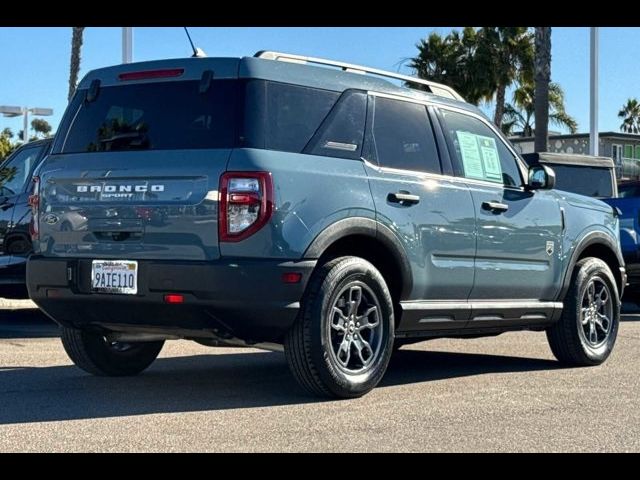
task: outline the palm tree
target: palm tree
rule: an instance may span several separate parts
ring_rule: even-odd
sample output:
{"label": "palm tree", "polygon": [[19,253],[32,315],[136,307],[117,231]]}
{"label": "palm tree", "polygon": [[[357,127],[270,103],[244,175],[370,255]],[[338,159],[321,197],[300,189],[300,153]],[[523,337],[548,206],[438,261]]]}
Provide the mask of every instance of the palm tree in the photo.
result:
{"label": "palm tree", "polygon": [[506,90],[514,81],[529,82],[532,78],[534,53],[533,36],[527,27],[484,27],[479,31],[480,40],[478,44],[478,60],[493,76],[493,81],[495,88],[495,107],[494,122],[497,126],[501,126],[504,113]]}
{"label": "palm tree", "polygon": [[[443,37],[436,33],[431,33],[426,39],[422,39],[416,46],[418,50],[418,55],[409,61],[409,67],[413,69],[418,77],[449,85],[461,94],[468,102],[476,104],[481,100],[490,98],[495,90],[491,73],[492,69],[487,67],[485,59],[479,55],[481,35],[472,27],[465,27],[461,33],[455,30]],[[420,88],[419,84],[410,86]]]}
{"label": "palm tree", "polygon": [[[501,127],[506,134],[511,134],[516,127],[521,128],[524,136],[532,136],[534,132],[535,102],[535,85],[531,82],[529,83],[520,85],[513,93],[513,103],[506,104],[505,111],[504,120]],[[564,102],[564,92],[558,83],[549,83],[549,91],[548,98],[550,110],[549,115],[549,121],[556,126],[566,128],[572,133],[576,133],[578,125],[575,119],[566,113]]]}
{"label": "palm tree", "polygon": [[626,103],[619,112],[617,116],[623,120],[619,130],[628,133],[640,133],[640,104],[636,98],[629,98]]}
{"label": "palm tree", "polygon": [[549,88],[551,73],[551,27],[535,27],[535,104],[534,109],[535,115],[536,133],[534,143],[534,152],[542,152],[547,150],[548,125],[549,121]]}
{"label": "palm tree", "polygon": [[70,64],[69,90],[68,93],[68,101],[70,101],[74,94],[76,89],[80,67],[81,53],[81,49],[83,41],[83,32],[86,27],[72,27],[71,55]]}

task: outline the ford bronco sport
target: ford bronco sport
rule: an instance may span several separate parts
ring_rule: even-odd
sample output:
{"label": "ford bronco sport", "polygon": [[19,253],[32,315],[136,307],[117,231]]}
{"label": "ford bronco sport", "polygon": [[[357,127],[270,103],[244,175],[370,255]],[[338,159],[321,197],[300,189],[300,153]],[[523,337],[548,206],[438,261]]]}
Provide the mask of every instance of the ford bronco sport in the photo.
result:
{"label": "ford bronco sport", "polygon": [[[95,375],[134,375],[152,364],[167,339],[190,339],[205,345],[243,345],[284,351],[292,373],[306,390],[324,396],[357,397],[371,390],[382,379],[395,346],[436,337],[476,337],[523,329],[546,331],[554,356],[568,365],[596,365],[608,358],[616,338],[625,270],[619,247],[618,221],[611,207],[596,199],[553,190],[554,172],[546,166],[527,168],[506,139],[481,112],[445,85],[329,60],[261,51],[253,57],[177,59],[121,65],[92,71],[83,79],[62,120],[51,154],[38,169],[33,199],[35,253],[28,262],[28,287],[32,299],[62,327],[62,342],[73,363]],[[80,214],[88,220],[66,231],[57,227],[69,216]],[[419,86],[420,90],[397,85],[400,81]],[[138,209],[148,209],[154,215],[138,216]]]}

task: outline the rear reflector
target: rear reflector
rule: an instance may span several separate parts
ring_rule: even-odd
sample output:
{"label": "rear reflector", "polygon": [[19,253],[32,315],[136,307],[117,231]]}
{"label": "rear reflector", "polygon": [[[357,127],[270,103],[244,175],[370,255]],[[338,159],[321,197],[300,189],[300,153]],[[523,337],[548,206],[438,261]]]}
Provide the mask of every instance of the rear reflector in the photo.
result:
{"label": "rear reflector", "polygon": [[170,304],[179,304],[184,303],[184,296],[179,294],[168,294],[164,295],[164,302]]}
{"label": "rear reflector", "polygon": [[184,69],[164,69],[162,70],[150,70],[146,71],[130,72],[122,73],[117,76],[120,81],[127,81],[147,79],[165,78],[176,77],[180,76],[184,73]]}
{"label": "rear reflector", "polygon": [[283,283],[292,284],[299,283],[302,278],[302,274],[297,272],[288,272],[282,274],[282,279]]}

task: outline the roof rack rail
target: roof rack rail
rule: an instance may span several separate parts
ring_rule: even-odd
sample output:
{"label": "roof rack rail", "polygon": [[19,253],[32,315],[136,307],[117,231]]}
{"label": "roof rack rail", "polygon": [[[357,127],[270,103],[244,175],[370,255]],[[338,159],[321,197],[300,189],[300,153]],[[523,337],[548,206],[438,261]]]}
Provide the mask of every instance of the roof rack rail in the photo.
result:
{"label": "roof rack rail", "polygon": [[358,65],[326,59],[279,52],[263,50],[258,52],[253,56],[258,58],[304,64],[308,63],[328,66],[339,67],[344,71],[363,74],[370,74],[390,78],[402,80],[406,82],[426,86],[432,94],[461,101],[465,101],[463,97],[452,88],[446,85],[402,74],[387,71]]}

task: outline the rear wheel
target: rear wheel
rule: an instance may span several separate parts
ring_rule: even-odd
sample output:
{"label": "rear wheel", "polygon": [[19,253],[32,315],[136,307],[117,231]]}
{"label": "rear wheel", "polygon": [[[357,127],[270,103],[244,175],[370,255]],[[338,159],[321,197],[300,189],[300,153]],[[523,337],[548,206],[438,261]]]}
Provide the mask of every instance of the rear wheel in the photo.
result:
{"label": "rear wheel", "polygon": [[547,337],[552,351],[558,360],[569,365],[583,366],[598,365],[604,362],[610,354],[615,343],[619,324],[620,306],[617,286],[611,271],[606,263],[596,258],[584,258],[577,263],[574,270],[571,287],[565,299],[563,312],[560,320],[547,330]]}
{"label": "rear wheel", "polygon": [[291,371],[302,386],[312,393],[324,396],[350,398],[364,395],[377,385],[386,371],[393,348],[394,334],[393,307],[391,297],[383,277],[371,263],[358,257],[340,257],[321,266],[313,275],[304,298],[299,318],[288,333],[285,340],[285,352]]}
{"label": "rear wheel", "polygon": [[66,352],[75,365],[87,372],[99,376],[129,376],[138,374],[147,368],[157,357],[163,347],[164,341],[148,342],[110,342],[98,332],[62,327],[61,339]]}

